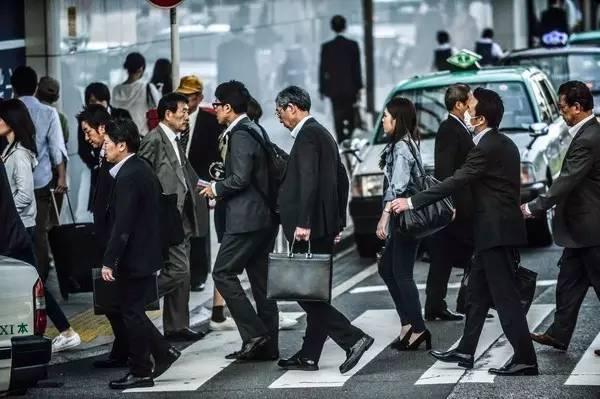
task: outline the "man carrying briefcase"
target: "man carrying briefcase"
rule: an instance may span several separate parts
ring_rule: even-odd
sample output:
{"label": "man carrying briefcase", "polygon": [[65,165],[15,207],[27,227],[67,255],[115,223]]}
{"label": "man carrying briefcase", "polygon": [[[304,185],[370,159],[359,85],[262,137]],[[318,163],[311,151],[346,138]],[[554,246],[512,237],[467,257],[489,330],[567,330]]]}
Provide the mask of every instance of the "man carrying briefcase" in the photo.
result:
{"label": "man carrying briefcase", "polygon": [[[300,87],[290,86],[279,93],[276,99],[276,112],[282,124],[290,130],[295,142],[291,150],[285,177],[282,183],[278,202],[283,229],[288,241],[305,241],[293,249],[298,252],[306,252],[309,239],[312,252],[320,254],[332,254],[336,237],[345,225],[349,184],[347,176],[340,159],[337,145],[331,134],[309,114],[311,103],[308,93]],[[347,359],[339,368],[341,373],[345,373],[354,367],[373,343],[373,338],[351,324],[349,320],[329,303],[322,301],[299,301],[299,305],[307,312],[307,326],[302,349],[289,359],[281,359],[278,364],[282,368],[290,370],[318,371],[318,362],[327,337],[330,337],[347,352]]]}

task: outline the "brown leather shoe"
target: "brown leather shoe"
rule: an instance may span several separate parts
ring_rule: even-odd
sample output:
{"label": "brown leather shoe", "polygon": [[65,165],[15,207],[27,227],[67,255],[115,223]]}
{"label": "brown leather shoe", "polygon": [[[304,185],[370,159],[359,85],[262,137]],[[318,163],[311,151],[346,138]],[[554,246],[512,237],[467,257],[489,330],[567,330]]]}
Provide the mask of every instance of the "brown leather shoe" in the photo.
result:
{"label": "brown leather shoe", "polygon": [[545,334],[537,334],[531,333],[530,335],[533,341],[534,341],[540,344],[553,347],[559,350],[566,351],[568,346],[562,343],[561,343],[549,335],[544,333]]}

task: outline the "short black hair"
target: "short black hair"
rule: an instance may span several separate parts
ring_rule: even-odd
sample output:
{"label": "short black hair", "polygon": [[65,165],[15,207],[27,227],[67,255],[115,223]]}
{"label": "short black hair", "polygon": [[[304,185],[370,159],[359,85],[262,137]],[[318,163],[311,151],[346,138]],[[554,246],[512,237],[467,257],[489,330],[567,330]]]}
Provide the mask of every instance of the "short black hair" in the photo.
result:
{"label": "short black hair", "polygon": [[37,88],[38,83],[38,79],[37,74],[34,69],[28,66],[19,66],[14,70],[10,80],[14,93],[18,96],[33,96]]}
{"label": "short black hair", "polygon": [[450,85],[446,91],[444,99],[445,104],[447,111],[452,111],[457,102],[461,102],[466,103],[468,99],[468,95],[471,89],[469,85],[461,83]]}
{"label": "short black hair", "polygon": [[477,100],[478,102],[475,108],[475,116],[481,116],[485,117],[489,128],[498,128],[502,120],[504,112],[504,107],[503,102],[499,94],[494,91],[480,87],[478,87],[473,91],[473,95]]}
{"label": "short black hair", "polygon": [[346,27],[346,19],[341,15],[336,15],[331,19],[330,24],[331,28],[334,32],[339,33],[345,31]]}
{"label": "short black hair", "polygon": [[84,98],[85,104],[88,104],[92,96],[99,101],[106,101],[110,106],[110,91],[108,87],[104,83],[98,82],[94,82],[85,87]]}
{"label": "short black hair", "polygon": [[436,35],[436,37],[438,44],[442,45],[450,42],[450,36],[448,32],[444,31],[438,31]]}
{"label": "short black hair", "polygon": [[572,107],[576,102],[581,106],[584,111],[589,111],[593,109],[594,105],[594,100],[591,92],[588,86],[584,83],[580,81],[568,81],[560,86],[558,92],[560,96],[564,95],[566,104]]}
{"label": "short black hair", "polygon": [[310,111],[311,107],[311,100],[309,95],[307,91],[298,86],[289,86],[284,89],[277,95],[275,100],[276,106],[282,108],[290,104],[297,106],[300,110],[305,111]]}
{"label": "short black hair", "polygon": [[145,59],[143,55],[137,52],[133,52],[128,54],[124,63],[123,66],[128,72],[130,75],[136,72],[140,69],[145,69],[146,65]]}
{"label": "short black hair", "polygon": [[482,34],[482,38],[484,38],[493,39],[494,35],[494,33],[493,29],[489,28],[487,28],[483,30]]}
{"label": "short black hair", "polygon": [[84,107],[82,111],[77,115],[77,119],[79,123],[85,122],[93,128],[96,129],[102,125],[106,126],[111,119],[110,115],[105,107],[99,104],[93,104]]}
{"label": "short black hair", "polygon": [[231,80],[220,84],[215,91],[215,97],[224,104],[229,104],[237,115],[247,112],[249,102],[252,97],[243,83],[235,80]]}
{"label": "short black hair", "polygon": [[175,92],[167,94],[160,99],[158,104],[157,109],[158,116],[161,121],[165,119],[166,114],[167,110],[168,110],[174,113],[177,112],[179,102],[180,103],[188,104],[188,99],[185,95]]}
{"label": "short black hair", "polygon": [[137,126],[131,119],[118,119],[114,120],[110,120],[105,127],[105,133],[114,144],[123,143],[127,144],[128,153],[135,153],[139,150],[140,144],[140,138]]}

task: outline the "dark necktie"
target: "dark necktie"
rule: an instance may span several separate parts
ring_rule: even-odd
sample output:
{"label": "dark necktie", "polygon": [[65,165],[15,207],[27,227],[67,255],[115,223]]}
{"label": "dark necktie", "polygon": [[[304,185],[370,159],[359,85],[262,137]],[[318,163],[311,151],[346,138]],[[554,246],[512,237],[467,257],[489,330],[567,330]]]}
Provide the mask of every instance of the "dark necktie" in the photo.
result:
{"label": "dark necktie", "polygon": [[184,152],[187,152],[187,146],[189,139],[189,135],[190,131],[189,128],[189,124],[186,128],[186,130],[182,132],[181,133],[179,137],[179,142]]}
{"label": "dark necktie", "polygon": [[184,156],[185,151],[182,147],[182,141],[180,137],[176,137],[175,140],[177,145],[176,146],[179,157],[180,163],[183,166],[185,163],[185,154]]}

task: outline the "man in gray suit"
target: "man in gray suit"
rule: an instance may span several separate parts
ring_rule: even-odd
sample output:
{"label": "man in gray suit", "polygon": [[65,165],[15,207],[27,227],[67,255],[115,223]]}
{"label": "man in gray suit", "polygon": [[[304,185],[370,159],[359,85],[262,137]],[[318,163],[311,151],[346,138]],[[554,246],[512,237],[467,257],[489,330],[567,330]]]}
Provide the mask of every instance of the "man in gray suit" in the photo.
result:
{"label": "man in gray suit", "polygon": [[189,118],[188,100],[183,94],[169,93],[159,101],[157,111],[160,121],[159,125],[144,137],[138,154],[150,163],[162,186],[163,194],[177,194],[177,206],[181,215],[185,237],[183,243],[169,247],[168,255],[159,276],[159,292],[164,298],[164,309],[163,322],[165,337],[174,340],[188,341],[201,339],[204,334],[189,329],[189,312],[190,270],[189,265],[190,237],[200,237],[207,231],[208,213],[206,202],[196,194],[195,189],[198,178],[187,158],[179,142],[179,134],[186,128]]}

